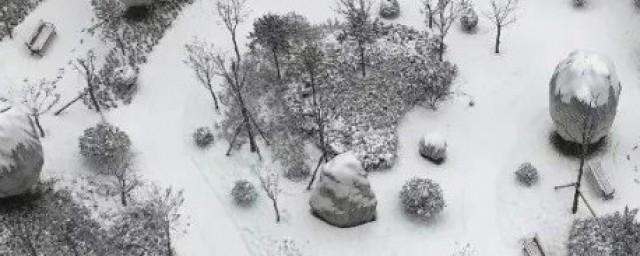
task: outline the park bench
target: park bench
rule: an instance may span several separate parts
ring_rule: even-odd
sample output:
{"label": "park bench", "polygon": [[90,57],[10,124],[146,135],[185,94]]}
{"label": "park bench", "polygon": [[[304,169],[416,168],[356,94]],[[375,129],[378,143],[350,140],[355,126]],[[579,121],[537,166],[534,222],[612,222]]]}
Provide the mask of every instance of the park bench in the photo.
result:
{"label": "park bench", "polygon": [[592,162],[588,163],[587,168],[588,172],[592,179],[595,184],[605,200],[612,199],[615,191],[612,187],[608,177],[604,172],[602,168],[601,164],[598,160],[597,162]]}
{"label": "park bench", "polygon": [[544,256],[546,255],[541,244],[539,239],[537,235],[533,236],[534,237],[524,239],[523,242],[523,249],[527,256]]}
{"label": "park bench", "polygon": [[51,42],[53,38],[56,34],[56,30],[53,24],[48,22],[40,21],[40,22],[37,28],[34,32],[29,40],[26,44],[30,51],[32,55],[34,54],[42,57],[42,53],[47,47]]}

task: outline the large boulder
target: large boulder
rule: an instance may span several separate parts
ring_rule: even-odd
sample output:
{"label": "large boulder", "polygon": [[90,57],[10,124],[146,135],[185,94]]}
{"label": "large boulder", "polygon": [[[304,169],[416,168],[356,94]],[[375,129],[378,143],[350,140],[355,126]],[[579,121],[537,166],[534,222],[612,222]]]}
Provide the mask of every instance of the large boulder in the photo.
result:
{"label": "large boulder", "polygon": [[608,134],[615,118],[621,87],[614,66],[610,60],[603,56],[595,53],[583,51],[576,51],[571,54],[557,66],[550,82],[550,101],[549,105],[551,117],[556,127],[557,132],[564,140],[581,144],[584,140],[588,143],[595,143]]}
{"label": "large boulder", "polygon": [[377,201],[375,196],[367,179],[367,175],[362,167],[360,162],[353,153],[348,152],[339,155],[323,166],[317,185],[310,199],[310,205],[313,214],[331,225],[343,228],[354,227],[375,220]]}
{"label": "large boulder", "polygon": [[26,192],[38,183],[44,160],[42,148],[34,126],[27,112],[15,106],[0,102],[0,198],[15,196]]}

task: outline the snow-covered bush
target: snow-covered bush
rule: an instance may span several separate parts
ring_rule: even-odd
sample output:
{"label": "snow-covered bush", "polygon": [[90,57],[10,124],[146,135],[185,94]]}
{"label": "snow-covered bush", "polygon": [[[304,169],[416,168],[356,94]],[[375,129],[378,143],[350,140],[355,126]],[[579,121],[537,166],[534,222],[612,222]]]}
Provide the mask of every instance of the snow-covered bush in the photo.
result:
{"label": "snow-covered bush", "polygon": [[214,136],[210,128],[208,127],[200,127],[196,129],[196,130],[193,134],[193,139],[196,145],[201,148],[205,148],[209,146],[214,140]]}
{"label": "snow-covered bush", "polygon": [[255,186],[251,183],[245,180],[239,180],[235,182],[235,183],[231,191],[231,194],[236,204],[243,207],[247,207],[253,205],[258,195]]}
{"label": "snow-covered bush", "polygon": [[587,0],[572,0],[574,5],[577,7],[581,7],[587,4]]}
{"label": "snow-covered bush", "polygon": [[465,8],[467,9],[465,9],[460,17],[460,21],[463,29],[468,32],[475,30],[478,24],[479,20],[479,18],[477,14],[472,5],[468,4]]}
{"label": "snow-covered bush", "polygon": [[430,160],[435,162],[439,162],[443,161],[446,157],[447,143],[445,139],[439,134],[435,133],[432,133],[422,137],[419,143],[419,151],[420,155]]}
{"label": "snow-covered bush", "polygon": [[284,174],[285,178],[289,179],[293,181],[299,181],[304,180],[309,177],[311,171],[309,167],[306,163],[302,162],[298,162],[296,163],[290,164],[288,168],[286,168]]}
{"label": "snow-covered bush", "polygon": [[515,173],[516,178],[518,182],[526,186],[531,186],[537,182],[539,178],[538,171],[531,163],[527,162],[526,162],[522,164],[521,164],[518,169]]}
{"label": "snow-covered bush", "polygon": [[117,57],[114,52],[110,52],[105,61],[105,63],[102,67],[99,74],[103,86],[97,87],[105,92],[98,92],[98,96],[104,94],[100,99],[108,100],[108,107],[117,107],[117,101],[121,101],[126,105],[131,103],[133,97],[137,91],[138,87],[138,68],[127,63],[127,61],[122,59],[122,57]]}
{"label": "snow-covered bush", "polygon": [[131,142],[128,135],[117,127],[107,123],[103,122],[93,127],[86,129],[83,134],[79,139],[79,143],[80,153],[91,162],[100,166],[106,165],[121,159],[128,154],[131,146]]}
{"label": "snow-covered bush", "polygon": [[397,18],[400,14],[400,6],[397,0],[381,0],[380,5],[379,14],[382,18],[389,19],[393,19]]}
{"label": "snow-covered bush", "polygon": [[567,244],[569,256],[595,255],[640,255],[640,223],[635,219],[639,209],[630,210],[626,207],[624,211],[602,217],[579,220],[575,221],[569,235],[569,240]]}
{"label": "snow-covered bush", "polygon": [[430,179],[414,177],[403,185],[400,195],[401,203],[406,213],[412,216],[423,218],[430,218],[439,213],[444,209],[445,203],[442,190],[439,184]]}

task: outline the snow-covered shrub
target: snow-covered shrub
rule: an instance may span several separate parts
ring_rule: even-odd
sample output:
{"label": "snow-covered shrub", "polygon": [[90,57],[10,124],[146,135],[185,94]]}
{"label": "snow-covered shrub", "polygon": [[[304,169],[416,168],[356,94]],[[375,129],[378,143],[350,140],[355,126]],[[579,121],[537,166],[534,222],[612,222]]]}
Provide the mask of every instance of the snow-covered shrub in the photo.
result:
{"label": "snow-covered shrub", "polygon": [[442,190],[439,184],[430,179],[414,177],[403,185],[400,195],[401,203],[406,213],[412,216],[423,218],[429,218],[441,212],[445,208],[445,203]]}
{"label": "snow-covered shrub", "polygon": [[446,157],[447,143],[445,139],[439,134],[435,133],[432,133],[422,137],[419,143],[419,151],[420,155],[432,161],[439,162],[443,161]]}
{"label": "snow-covered shrub", "polygon": [[127,61],[115,55],[115,52],[110,52],[110,54],[106,57],[105,62],[99,73],[102,84],[100,87],[105,92],[98,92],[99,95],[104,94],[101,99],[109,101],[105,103],[106,107],[117,107],[117,101],[121,101],[126,105],[131,103],[133,97],[137,91],[138,87],[138,68],[127,63]]}
{"label": "snow-covered shrub", "polygon": [[587,0],[572,0],[574,5],[577,7],[581,7],[587,4]]}
{"label": "snow-covered shrub", "polygon": [[626,207],[624,211],[602,217],[579,220],[575,221],[569,235],[569,240],[567,244],[569,256],[593,255],[640,255],[640,223],[635,219],[639,209],[630,210]]}
{"label": "snow-covered shrub", "polygon": [[285,169],[284,176],[288,179],[294,181],[299,181],[304,180],[310,176],[311,172],[311,171],[309,167],[306,163],[302,162],[299,162],[295,163],[289,164],[289,167]]}
{"label": "snow-covered shrub", "polygon": [[531,186],[537,182],[539,178],[538,171],[531,163],[527,162],[521,164],[515,173],[515,174],[517,181],[526,186]]}
{"label": "snow-covered shrub", "polygon": [[258,195],[255,186],[251,183],[245,180],[239,180],[235,182],[235,183],[231,191],[231,194],[234,200],[237,205],[245,207],[253,205]]}
{"label": "snow-covered shrub", "polygon": [[463,29],[468,32],[475,30],[478,24],[479,20],[479,18],[477,14],[472,5],[468,4],[465,8],[467,9],[465,9],[460,17],[460,21]]}
{"label": "snow-covered shrub", "polygon": [[214,140],[214,136],[210,128],[208,127],[200,127],[196,129],[196,130],[193,134],[193,139],[196,145],[201,148],[205,148],[209,146]]}
{"label": "snow-covered shrub", "polygon": [[108,164],[121,159],[127,154],[128,154],[131,146],[131,142],[128,135],[117,127],[107,123],[103,122],[93,127],[86,129],[83,134],[79,139],[79,143],[80,153],[94,164],[98,164],[100,166]]}
{"label": "snow-covered shrub", "polygon": [[393,19],[397,18],[400,14],[400,6],[398,2],[398,0],[381,0],[380,5],[379,14],[382,18],[389,19]]}

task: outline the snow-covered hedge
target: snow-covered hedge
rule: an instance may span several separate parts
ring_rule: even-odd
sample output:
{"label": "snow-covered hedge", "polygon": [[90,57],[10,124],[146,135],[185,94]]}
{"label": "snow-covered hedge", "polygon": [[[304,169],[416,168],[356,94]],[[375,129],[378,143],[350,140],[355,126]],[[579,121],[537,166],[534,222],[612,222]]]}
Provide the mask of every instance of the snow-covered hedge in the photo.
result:
{"label": "snow-covered hedge", "polygon": [[526,186],[531,186],[537,182],[539,178],[538,171],[536,167],[534,167],[531,163],[527,162],[526,162],[522,164],[521,164],[518,169],[515,173],[516,178],[518,182]]}
{"label": "snow-covered hedge", "polygon": [[439,184],[430,179],[414,177],[403,185],[400,195],[401,204],[407,214],[417,217],[424,218],[429,218],[441,212],[445,208],[445,203],[442,190]]}
{"label": "snow-covered hedge", "polygon": [[253,205],[257,198],[257,190],[253,184],[245,180],[239,180],[235,182],[235,183],[231,191],[231,196],[233,197],[234,201],[237,205],[245,207]]}
{"label": "snow-covered hedge", "polygon": [[85,130],[83,135],[79,139],[79,143],[80,153],[90,161],[99,166],[106,165],[122,159],[127,153],[128,155],[131,146],[131,142],[128,135],[117,127],[104,122],[98,124],[94,127],[89,128]]}
{"label": "snow-covered hedge", "polygon": [[569,256],[595,255],[640,255],[640,223],[635,219],[639,209],[630,210],[626,207],[624,211],[602,217],[579,220],[575,221],[569,235],[569,240],[567,244]]}
{"label": "snow-covered hedge", "polygon": [[210,128],[206,127],[200,127],[196,129],[196,130],[193,134],[193,138],[194,142],[197,146],[201,148],[205,148],[209,146],[214,140],[214,136]]}

